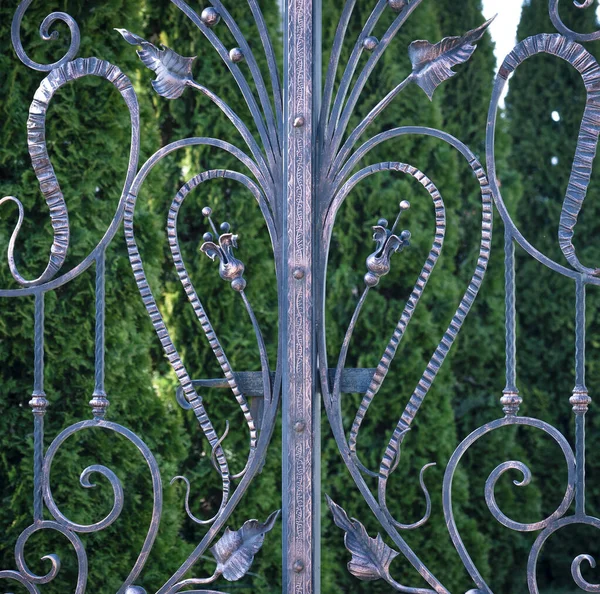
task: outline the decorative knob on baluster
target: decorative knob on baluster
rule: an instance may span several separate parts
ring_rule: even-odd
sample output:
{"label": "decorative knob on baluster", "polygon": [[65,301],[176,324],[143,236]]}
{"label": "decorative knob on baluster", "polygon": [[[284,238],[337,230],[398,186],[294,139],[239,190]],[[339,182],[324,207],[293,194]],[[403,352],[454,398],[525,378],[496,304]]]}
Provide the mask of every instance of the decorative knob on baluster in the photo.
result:
{"label": "decorative knob on baluster", "polygon": [[399,252],[410,245],[411,234],[408,230],[404,230],[399,236],[394,233],[403,212],[410,208],[410,203],[407,201],[402,201],[399,206],[400,210],[392,229],[388,229],[388,221],[383,218],[378,220],[377,224],[373,228],[373,240],[377,243],[377,247],[376,251],[369,255],[366,261],[366,265],[368,271],[364,278],[365,284],[369,287],[375,287],[379,282],[380,277],[389,273],[391,266],[391,255],[396,252]]}
{"label": "decorative knob on baluster", "polygon": [[[227,222],[223,222],[220,226],[220,234],[211,218],[212,210],[210,207],[203,207],[202,214],[209,219],[213,234],[206,232],[203,237],[204,242],[199,249],[213,260],[219,258],[219,273],[222,279],[231,283],[232,288],[236,291],[240,292],[244,290],[246,286],[246,281],[243,277],[245,266],[239,259],[235,258],[233,250],[238,247],[237,242],[238,236],[231,233],[231,225]],[[218,237],[218,243],[214,240]]]}

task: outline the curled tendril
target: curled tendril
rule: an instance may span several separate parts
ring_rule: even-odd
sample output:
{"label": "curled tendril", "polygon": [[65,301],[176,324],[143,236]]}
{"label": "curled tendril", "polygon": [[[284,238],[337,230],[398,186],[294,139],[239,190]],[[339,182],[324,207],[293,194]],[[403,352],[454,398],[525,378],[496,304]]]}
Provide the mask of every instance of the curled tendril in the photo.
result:
{"label": "curled tendril", "polygon": [[[530,551],[527,565],[528,585],[530,594],[540,594],[537,582],[537,565],[541,550],[550,537],[562,529],[568,526],[590,526],[596,529],[600,529],[600,519],[583,514],[577,514],[572,516],[560,518],[551,524],[539,534]],[[596,565],[595,559],[588,554],[583,554],[576,557],[571,564],[571,573],[575,582],[583,591],[590,592],[600,592],[600,584],[593,584],[586,581],[581,574],[581,565],[585,560],[593,569]]]}
{"label": "curled tendril", "polygon": [[600,592],[600,584],[591,584],[584,579],[581,572],[581,565],[585,560],[592,568],[596,568],[596,561],[591,555],[585,554],[581,554],[574,559],[571,565],[571,570],[572,576],[576,584],[583,590],[587,592]]}
{"label": "curled tendril", "polygon": [[521,523],[514,521],[509,518],[500,510],[495,498],[495,487],[500,477],[509,470],[517,470],[521,472],[523,476],[522,481],[512,480],[517,487],[523,487],[530,484],[532,477],[531,470],[523,463],[519,461],[506,461],[495,468],[487,479],[485,487],[485,501],[492,514],[497,521],[508,528],[517,531],[525,532],[536,531],[544,528],[556,519],[562,517],[568,509],[573,499],[573,490],[571,486],[568,487],[561,503],[552,515],[537,523]]}
{"label": "curled tendril", "polygon": [[104,518],[97,522],[90,524],[80,524],[70,521],[59,509],[54,500],[50,487],[46,492],[46,503],[51,514],[60,524],[76,532],[83,533],[90,533],[103,530],[109,526],[117,520],[123,508],[124,500],[124,496],[122,484],[114,472],[108,468],[102,465],[91,465],[84,469],[80,476],[80,484],[85,488],[93,488],[97,486],[88,479],[92,474],[97,473],[107,478],[113,490],[113,506],[110,512]]}
{"label": "curled tendril", "polygon": [[419,483],[425,498],[426,506],[426,510],[422,518],[415,522],[410,524],[404,524],[395,520],[389,511],[386,502],[387,478],[379,480],[379,502],[382,509],[385,514],[395,527],[402,530],[413,530],[418,528],[425,524],[430,518],[432,508],[430,495],[424,481],[424,475],[426,470],[431,467],[436,466],[436,463],[428,463],[423,466],[419,475]]}
{"label": "curled tendril", "polygon": [[82,594],[85,590],[87,571],[87,558],[84,547],[79,537],[69,529],[58,522],[50,521],[42,521],[34,524],[25,529],[18,538],[15,548],[15,558],[19,573],[25,580],[33,584],[45,584],[50,582],[57,576],[61,566],[58,556],[54,554],[44,556],[41,560],[49,560],[52,566],[49,572],[41,576],[34,573],[30,570],[25,560],[24,549],[27,542],[32,535],[41,530],[53,530],[62,534],[69,540],[75,551],[78,562],[78,576],[75,594]]}
{"label": "curled tendril", "polygon": [[[119,591],[124,591],[136,580],[144,566],[157,535],[162,511],[162,485],[157,461],[145,443],[135,434],[123,426],[103,420],[93,420],[76,423],[66,428],[56,437],[47,450],[42,469],[42,487],[45,503],[56,521],[36,523],[30,530],[34,531],[46,527],[53,528],[80,542],[76,532],[87,533],[97,532],[111,525],[120,515],[123,505],[123,491],[121,483],[114,472],[102,465],[91,465],[84,469],[80,476],[80,483],[85,488],[91,488],[96,485],[90,481],[91,474],[98,473],[105,477],[112,486],[114,498],[113,508],[109,514],[98,522],[86,525],[77,524],[67,519],[59,510],[53,498],[50,483],[50,477],[53,460],[58,450],[69,437],[85,429],[104,429],[122,436],[135,446],[144,458],[152,477],[153,503],[151,521],[142,548],[134,565]],[[76,594],[83,593],[85,589],[85,580],[82,588],[77,590]],[[83,574],[87,575],[87,569]]]}
{"label": "curled tendril", "polygon": [[184,482],[186,486],[185,503],[185,509],[188,516],[191,520],[197,524],[202,525],[208,525],[213,523],[218,517],[221,512],[221,510],[218,511],[216,515],[209,519],[205,520],[201,520],[192,513],[190,508],[189,501],[191,490],[191,486],[189,480],[183,476],[179,475],[171,478],[170,484],[173,485],[178,479]]}
{"label": "curled tendril", "polygon": [[21,62],[28,67],[38,71],[46,72],[62,66],[73,59],[77,54],[79,50],[81,40],[79,26],[71,16],[64,12],[54,12],[45,17],[40,26],[39,32],[42,39],[46,41],[55,40],[59,37],[58,31],[54,31],[50,32],[50,28],[55,22],[60,21],[66,24],[69,28],[71,41],[70,46],[66,54],[59,60],[50,64],[40,64],[30,59],[26,53],[23,47],[20,35],[21,25],[23,16],[34,0],[24,0],[20,4],[15,12],[11,27],[11,40],[16,53]]}
{"label": "curled tendril", "polygon": [[35,585],[31,583],[23,576],[18,572],[11,570],[4,570],[0,572],[0,579],[12,580],[19,583],[25,587],[29,594],[39,594],[39,589]]}
{"label": "curled tendril", "polygon": [[[216,470],[219,470],[218,462],[217,457],[218,452],[222,444],[227,437],[230,429],[230,425],[229,421],[226,421],[226,426],[225,430],[223,434],[219,439],[213,446],[211,452],[211,460],[213,465]],[[249,457],[243,470],[236,474],[232,474],[231,477],[232,480],[237,480],[244,476],[252,459],[253,459],[253,453]]]}

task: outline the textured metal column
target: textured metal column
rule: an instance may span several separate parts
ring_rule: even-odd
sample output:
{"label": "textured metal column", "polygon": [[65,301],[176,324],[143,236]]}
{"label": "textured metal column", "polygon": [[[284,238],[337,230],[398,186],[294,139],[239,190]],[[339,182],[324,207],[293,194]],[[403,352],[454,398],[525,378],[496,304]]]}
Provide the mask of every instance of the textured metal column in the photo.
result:
{"label": "textured metal column", "polygon": [[284,252],[284,326],[283,401],[283,545],[283,590],[288,594],[311,594],[319,591],[318,535],[319,517],[319,496],[314,490],[318,488],[320,450],[318,412],[319,406],[316,390],[316,345],[314,329],[313,250],[315,241],[314,216],[316,208],[313,184],[314,162],[315,101],[313,85],[318,90],[318,70],[313,71],[314,63],[321,60],[314,53],[314,30],[315,14],[318,9],[313,0],[287,0],[285,13],[284,116],[285,129],[284,164],[285,215]]}

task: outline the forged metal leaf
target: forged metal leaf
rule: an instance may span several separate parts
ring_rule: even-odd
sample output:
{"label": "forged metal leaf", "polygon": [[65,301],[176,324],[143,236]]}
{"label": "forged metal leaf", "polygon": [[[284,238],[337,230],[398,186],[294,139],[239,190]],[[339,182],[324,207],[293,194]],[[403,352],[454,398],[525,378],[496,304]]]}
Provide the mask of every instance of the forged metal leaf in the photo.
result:
{"label": "forged metal leaf", "polygon": [[216,572],[229,581],[235,581],[241,579],[248,571],[254,559],[255,555],[263,545],[265,534],[272,529],[279,514],[280,509],[270,515],[264,523],[253,520],[246,521],[240,530],[234,531],[227,528],[221,538],[210,550],[217,562]]}
{"label": "forged metal leaf", "polygon": [[201,245],[200,250],[201,251],[214,261],[219,255],[219,247],[215,243],[211,241],[207,241]]}
{"label": "forged metal leaf", "polygon": [[347,565],[349,572],[360,580],[367,581],[382,579],[387,581],[391,579],[389,568],[392,560],[400,554],[388,546],[383,540],[379,533],[376,539],[369,537],[364,527],[358,520],[349,518],[345,510],[326,496],[328,505],[333,515],[335,524],[346,532],[344,538],[345,546],[352,555],[352,559]]}
{"label": "forged metal leaf", "polygon": [[477,43],[482,38],[495,16],[477,28],[472,30],[461,37],[449,37],[444,39],[436,44],[432,44],[428,41],[422,40],[415,41],[409,45],[409,56],[413,67],[412,80],[422,88],[431,101],[437,87],[443,82],[456,74],[452,69],[455,66],[468,61],[475,51]]}
{"label": "forged metal leaf", "polygon": [[138,55],[145,66],[156,72],[157,76],[156,80],[152,81],[152,85],[158,94],[169,99],[175,99],[182,95],[187,83],[192,80],[191,68],[195,57],[185,57],[181,56],[169,48],[164,46],[162,50],[139,36],[132,33],[125,29],[116,29],[129,44],[142,46],[142,49],[137,51]]}
{"label": "forged metal leaf", "polygon": [[388,236],[388,230],[382,226],[378,225],[372,227],[373,231],[373,239],[378,245],[377,250],[381,249],[387,240]]}

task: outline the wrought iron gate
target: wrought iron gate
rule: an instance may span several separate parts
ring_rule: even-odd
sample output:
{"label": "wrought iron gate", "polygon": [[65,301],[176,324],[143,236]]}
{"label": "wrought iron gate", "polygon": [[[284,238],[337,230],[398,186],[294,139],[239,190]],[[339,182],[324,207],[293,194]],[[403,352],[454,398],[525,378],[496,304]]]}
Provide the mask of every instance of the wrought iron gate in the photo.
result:
{"label": "wrought iron gate", "polygon": [[[506,425],[532,426],[550,436],[563,451],[569,478],[562,502],[552,515],[536,523],[519,523],[503,514],[493,494],[498,479],[511,468],[523,473],[522,486],[532,477],[524,463],[511,461],[498,465],[486,482],[485,500],[496,521],[513,530],[539,532],[528,561],[528,591],[538,592],[536,566],[540,550],[550,535],[570,524],[600,527],[600,520],[585,512],[585,417],[591,400],[585,386],[585,286],[600,285],[600,271],[579,263],[572,240],[589,182],[600,130],[600,66],[579,42],[600,39],[600,33],[580,34],[569,30],[560,20],[557,0],[549,0],[549,11],[558,33],[536,35],[518,44],[502,63],[493,90],[487,129],[487,172],[469,147],[443,131],[416,126],[391,129],[358,143],[371,123],[407,85],[416,84],[431,98],[439,85],[454,74],[453,67],[470,59],[489,24],[437,43],[416,40],[409,48],[413,69],[404,81],[388,93],[353,130],[348,125],[367,78],[401,27],[424,0],[377,0],[345,64],[341,64],[342,47],[356,0],[347,0],[339,21],[327,73],[321,82],[320,0],[286,0],[284,14],[284,66],[282,83],[275,55],[257,0],[248,0],[268,66],[270,80],[266,85],[250,45],[221,0],[213,0],[199,14],[183,0],[171,0],[196,26],[226,64],[250,109],[260,140],[220,97],[192,77],[192,58],[183,58],[172,48],[159,48],[135,33],[119,28],[124,41],[136,47],[143,64],[155,72],[154,90],[167,99],[177,99],[188,87],[209,97],[236,128],[246,144],[244,150],[220,138],[189,138],[164,146],[139,167],[139,107],[131,81],[117,66],[95,57],[78,58],[80,35],[78,25],[67,13],[53,12],[40,25],[43,39],[52,39],[51,25],[62,20],[71,30],[71,45],[65,57],[50,65],[35,63],[26,53],[20,39],[21,20],[33,0],[23,0],[17,7],[12,26],[12,42],[18,58],[29,68],[46,73],[31,103],[27,125],[28,145],[33,167],[49,209],[54,238],[47,267],[37,279],[27,280],[19,272],[14,250],[25,212],[16,196],[1,199],[17,203],[19,215],[9,246],[8,263],[18,288],[0,290],[0,298],[35,296],[35,382],[30,403],[34,426],[34,520],[15,543],[15,568],[0,571],[0,578],[21,584],[31,594],[55,578],[61,567],[57,556],[48,556],[52,566],[46,575],[35,575],[25,562],[24,547],[31,535],[40,530],[58,531],[70,541],[78,560],[77,594],[86,591],[87,559],[82,535],[105,529],[118,518],[123,506],[124,489],[114,471],[99,464],[86,467],[80,478],[85,487],[96,472],[109,481],[114,493],[114,507],[104,519],[89,525],[78,524],[63,515],[54,500],[49,479],[54,456],[69,435],[98,426],[125,437],[139,449],[152,475],[154,508],[143,550],[119,591],[133,594],[145,591],[136,584],[156,537],[162,510],[162,483],[156,459],[141,438],[105,416],[110,402],[104,388],[105,250],[122,226],[133,273],[158,339],[181,384],[177,399],[184,408],[191,409],[212,449],[214,464],[222,481],[222,502],[216,517],[203,522],[209,528],[197,548],[157,593],[168,594],[225,579],[239,580],[248,570],[279,514],[275,511],[266,521],[249,520],[239,530],[220,533],[263,464],[282,398],[283,436],[283,589],[288,594],[319,592],[320,444],[319,422],[322,402],[343,461],[367,504],[396,549],[368,535],[363,526],[329,498],[327,503],[352,555],[349,571],[361,580],[384,579],[394,590],[413,593],[447,592],[443,576],[434,576],[402,537],[402,531],[419,528],[431,514],[430,497],[420,476],[427,508],[423,519],[407,526],[392,515],[386,503],[387,480],[397,467],[402,444],[480,289],[490,256],[493,201],[505,225],[506,307],[506,387],[500,401],[504,416],[473,431],[458,446],[446,468],[443,486],[443,510],[450,537],[475,585],[472,593],[492,592],[464,546],[452,512],[453,476],[464,453],[483,436]],[[358,169],[360,162],[377,144],[406,135],[430,135],[450,145],[466,160],[480,184],[482,209],[479,258],[462,300],[394,429],[378,469],[367,468],[358,457],[357,439],[365,414],[387,375],[389,367],[443,248],[447,214],[439,191],[425,173],[404,162],[384,162]],[[325,276],[332,229],[340,206],[357,183],[381,171],[395,171],[414,178],[427,190],[435,209],[435,235],[430,253],[376,369],[345,369],[346,355],[363,303],[392,265],[392,256],[409,245],[410,233],[398,227],[410,203],[402,200],[394,225],[381,218],[373,228],[374,250],[367,260],[363,290],[334,368],[328,367],[324,318]],[[560,218],[559,243],[567,264],[556,263],[531,245],[509,216],[496,180],[494,141],[498,104],[508,78],[524,60],[542,52],[564,59],[581,74],[588,95],[571,176]],[[202,252],[219,263],[219,274],[239,295],[254,327],[262,371],[234,373],[186,270],[179,247],[177,225],[179,209],[192,189],[216,177],[237,181],[251,192],[262,210],[272,243],[278,282],[280,333],[277,365],[272,373],[259,323],[245,292],[243,254],[228,223],[216,226],[209,206],[203,212],[212,231],[205,234]],[[65,84],[88,75],[104,78],[120,92],[130,112],[132,141],[128,172],[117,212],[101,241],[84,260],[67,273],[62,269],[71,238],[67,207],[48,155],[45,134],[46,112],[54,94]],[[515,243],[551,270],[574,281],[576,383],[570,400],[575,417],[576,441],[574,449],[559,431],[540,419],[518,416],[521,399],[517,385],[515,358]],[[248,174],[218,169],[200,172],[183,185],[171,203],[167,225],[169,243],[177,273],[223,372],[224,381],[193,380],[176,350],[146,277],[134,230],[136,198],[147,175],[169,153],[191,145],[206,145],[235,156]],[[95,387],[90,404],[92,418],[67,427],[44,448],[44,419],[48,403],[44,390],[44,295],[71,281],[93,265],[96,272],[96,310]],[[244,470],[234,477],[198,389],[215,383],[232,389],[250,430],[250,453]],[[341,393],[358,392],[364,396],[348,433],[342,422]],[[399,584],[390,573],[390,562],[400,554],[416,570],[410,585]],[[184,578],[210,546],[217,565],[212,577]],[[583,553],[572,561],[572,577],[581,590],[598,593],[600,587],[583,579],[581,565],[596,562]],[[397,15],[381,40],[371,33],[385,10]],[[217,25],[227,27],[239,45],[229,51],[219,38]],[[261,414],[247,402],[250,395],[263,397]],[[368,476],[378,481],[375,493],[367,484]],[[593,2],[586,0],[575,4],[584,10]],[[361,70],[358,58],[368,56]]]}

